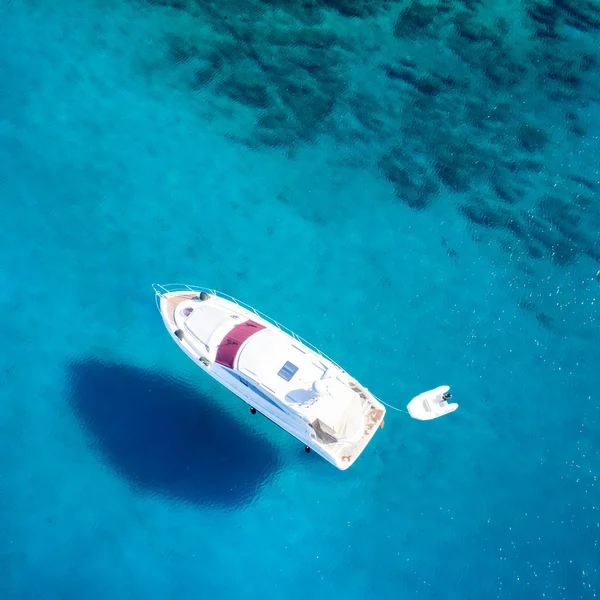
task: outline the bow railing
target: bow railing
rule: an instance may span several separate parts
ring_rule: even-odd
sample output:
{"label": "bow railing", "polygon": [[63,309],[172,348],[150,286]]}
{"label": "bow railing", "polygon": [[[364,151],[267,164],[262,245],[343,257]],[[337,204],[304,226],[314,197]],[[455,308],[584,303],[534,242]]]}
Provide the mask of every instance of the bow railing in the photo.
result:
{"label": "bow railing", "polygon": [[181,283],[161,284],[154,283],[152,286],[155,291],[157,307],[160,309],[159,302],[159,298],[166,294],[174,292],[189,291],[195,293],[205,292],[232,302],[245,309],[253,313],[262,319],[289,335],[297,341],[308,347],[319,355],[344,372],[344,369],[328,356],[311,343],[307,341],[287,327],[281,324],[274,319],[256,309],[252,306],[228,294],[209,288]]}

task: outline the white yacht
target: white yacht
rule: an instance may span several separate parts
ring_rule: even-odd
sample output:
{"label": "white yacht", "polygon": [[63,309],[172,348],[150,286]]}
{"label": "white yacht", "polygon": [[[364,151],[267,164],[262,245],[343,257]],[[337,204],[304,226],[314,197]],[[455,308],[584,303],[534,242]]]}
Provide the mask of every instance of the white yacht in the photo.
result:
{"label": "white yacht", "polygon": [[252,413],[258,411],[303,443],[307,452],[311,449],[341,470],[349,468],[363,451],[378,429],[384,426],[385,406],[339,366],[321,352],[270,318],[230,296],[208,289],[187,285],[154,285],[157,305],[167,329],[180,348],[205,371],[248,404]]}

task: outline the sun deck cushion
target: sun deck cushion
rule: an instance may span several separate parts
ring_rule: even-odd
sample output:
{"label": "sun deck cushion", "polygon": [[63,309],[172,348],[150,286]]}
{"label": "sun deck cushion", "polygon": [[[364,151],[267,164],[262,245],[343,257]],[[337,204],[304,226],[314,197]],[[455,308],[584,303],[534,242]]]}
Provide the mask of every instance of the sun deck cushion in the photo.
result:
{"label": "sun deck cushion", "polygon": [[198,304],[193,313],[184,321],[184,327],[200,342],[207,347],[210,347],[213,335],[226,321],[230,321],[233,328],[237,323],[232,313],[218,304],[214,304],[209,301]]}
{"label": "sun deck cushion", "polygon": [[215,362],[234,370],[234,363],[240,348],[245,341],[249,339],[252,335],[265,328],[265,326],[250,319],[238,324],[230,331],[227,334],[219,344]]}

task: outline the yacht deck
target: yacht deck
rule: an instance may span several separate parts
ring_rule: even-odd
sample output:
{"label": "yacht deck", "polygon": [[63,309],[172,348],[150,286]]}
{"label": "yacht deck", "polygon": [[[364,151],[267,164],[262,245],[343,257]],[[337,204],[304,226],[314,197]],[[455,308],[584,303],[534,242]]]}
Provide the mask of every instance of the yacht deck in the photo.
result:
{"label": "yacht deck", "polygon": [[177,308],[182,302],[194,299],[199,295],[192,292],[188,294],[171,295],[167,296],[163,296],[163,302],[165,302],[165,311],[164,313],[169,322],[173,327],[177,327],[175,316],[175,312]]}

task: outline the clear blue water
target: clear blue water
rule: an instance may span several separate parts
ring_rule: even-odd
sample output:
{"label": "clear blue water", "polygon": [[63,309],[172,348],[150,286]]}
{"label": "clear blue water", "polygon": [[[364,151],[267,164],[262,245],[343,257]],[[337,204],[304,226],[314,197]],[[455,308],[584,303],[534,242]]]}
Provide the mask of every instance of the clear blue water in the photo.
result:
{"label": "clear blue water", "polygon": [[[600,402],[599,398],[600,208],[600,10],[593,0],[487,3],[474,1],[404,2],[195,2],[5,0],[0,5],[0,198],[2,209],[0,312],[2,392],[0,411],[0,597],[8,599],[319,598],[595,598],[600,592]],[[150,284],[181,281],[211,286],[248,301],[316,344],[387,402],[403,406],[418,392],[449,383],[460,410],[438,421],[422,423],[390,410],[383,429],[352,469],[340,473],[206,378],[171,342],[156,311]]]}

